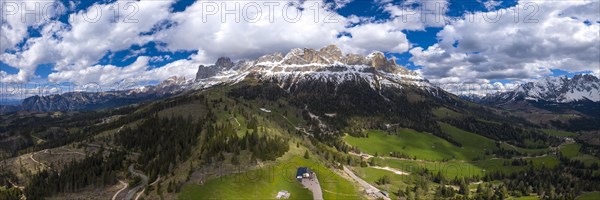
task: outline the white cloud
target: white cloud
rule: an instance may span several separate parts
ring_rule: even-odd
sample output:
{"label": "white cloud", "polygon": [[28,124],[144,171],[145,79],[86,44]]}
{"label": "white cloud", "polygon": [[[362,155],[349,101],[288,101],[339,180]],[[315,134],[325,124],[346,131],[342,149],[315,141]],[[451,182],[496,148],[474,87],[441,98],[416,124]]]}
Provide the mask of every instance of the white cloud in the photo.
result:
{"label": "white cloud", "polygon": [[[129,74],[109,73],[109,70],[120,71],[119,67],[109,65],[103,66],[95,64],[108,53],[128,49],[133,45],[142,45],[151,41],[160,42],[162,50],[175,52],[180,50],[199,51],[192,59],[177,61],[144,74],[153,75],[155,79],[165,78],[166,74],[185,72],[194,75],[198,63],[211,63],[219,57],[226,56],[236,59],[251,59],[267,53],[282,52],[299,47],[318,48],[331,44],[338,44],[345,52],[362,53],[377,51],[400,53],[405,52],[411,47],[405,34],[400,31],[404,28],[395,26],[392,21],[381,21],[375,22],[362,20],[355,16],[347,18],[336,13],[335,9],[320,1],[299,1],[295,0],[270,2],[234,1],[198,1],[181,12],[171,13],[172,1],[138,1],[134,4],[139,8],[135,16],[137,23],[128,23],[122,22],[129,13],[123,10],[126,6],[122,1],[108,4],[95,4],[91,7],[71,14],[70,18],[74,19],[67,24],[57,21],[53,21],[40,25],[41,37],[27,38],[23,49],[15,49],[0,56],[1,61],[19,69],[19,73],[3,78],[3,81],[23,82],[33,78],[36,67],[42,64],[55,64],[54,72],[48,79],[52,81],[67,81],[71,78],[75,81],[109,81],[120,78],[128,78]],[[118,5],[121,10],[116,21],[113,8]],[[98,21],[94,20],[99,8],[104,14]],[[238,16],[223,11],[236,8],[236,3]],[[217,9],[214,14],[204,15],[209,12],[207,5]],[[112,76],[93,75],[90,73],[108,73]],[[342,33],[349,33],[352,37],[337,37]],[[348,0],[336,1],[340,5],[351,2]],[[26,38],[23,32],[12,32]],[[151,58],[151,62],[160,60],[160,58]],[[184,68],[183,64],[195,65]],[[75,4],[70,2],[69,7],[73,8]],[[84,73],[79,77],[75,76],[79,73]],[[137,56],[134,51],[131,56]]]}
{"label": "white cloud", "polygon": [[0,21],[2,22],[0,25],[0,53],[4,52],[5,50],[13,48],[29,36],[28,29],[30,27],[38,27],[43,25],[56,16],[63,13],[65,9],[63,5],[57,1],[40,0],[20,1],[0,0]]}
{"label": "white cloud", "polygon": [[[95,4],[89,8],[70,15],[71,20],[68,25],[58,21],[52,21],[43,26],[40,37],[28,39],[22,50],[15,53],[5,53],[0,56],[0,60],[19,69],[19,73],[10,77],[10,81],[24,82],[30,79],[33,75],[37,66],[41,64],[52,63],[57,71],[70,70],[75,71],[87,68],[94,64],[109,51],[117,51],[127,49],[134,44],[143,44],[149,41],[148,36],[141,36],[140,33],[148,32],[159,22],[165,19],[168,15],[172,1],[140,1],[130,5],[120,2],[116,2],[109,4]],[[129,13],[125,9],[132,11],[135,6],[138,10],[133,18],[128,18]],[[122,9],[117,15],[114,8]],[[102,10],[100,16],[98,10]]]}
{"label": "white cloud", "polygon": [[153,57],[141,56],[137,57],[136,61],[129,65],[124,67],[120,67],[112,65],[96,65],[86,68],[71,70],[65,70],[49,74],[48,79],[51,82],[74,82],[82,85],[92,83],[97,84],[103,87],[109,87],[124,82],[137,83],[160,80],[164,80],[172,76],[185,77],[189,80],[195,78],[196,73],[200,64],[200,63],[197,59],[197,55],[193,55],[186,59],[177,60],[159,68],[149,69],[148,65],[151,60],[152,62]]}
{"label": "white cloud", "polygon": [[450,19],[446,14],[448,11],[449,2],[445,0],[411,0],[400,3],[394,3],[386,1],[382,1],[379,3],[383,5],[383,9],[393,17],[392,24],[398,28],[410,30],[423,30],[427,27],[440,27],[445,25]]}
{"label": "white cloud", "polygon": [[101,85],[116,83],[125,80],[144,80],[142,76],[146,70],[148,65],[149,57],[139,56],[134,63],[124,67],[119,67],[112,65],[96,65],[80,69],[69,70],[65,70],[49,74],[48,79],[51,82],[66,82],[89,83],[97,83]]}
{"label": "white cloud", "polygon": [[452,82],[443,84],[439,83],[437,85],[444,90],[457,95],[474,95],[483,96],[487,94],[493,93],[500,92],[512,91],[518,88],[518,87],[522,82],[518,81],[510,83],[492,82],[488,82],[486,81],[481,83],[460,83]]}
{"label": "white cloud", "polygon": [[400,53],[408,51],[410,47],[410,44],[405,34],[401,32],[401,29],[396,28],[393,24],[388,22],[389,23],[369,23],[347,29],[346,31],[351,34],[351,37],[346,36],[342,36],[338,41],[340,47],[348,52],[363,53],[361,54],[369,53],[369,51],[377,50],[396,53]]}
{"label": "white cloud", "polygon": [[[426,77],[438,83],[461,82],[467,82],[480,83],[488,80],[499,79],[520,80],[540,77],[551,73],[550,69],[560,69],[571,72],[590,70],[594,71],[600,68],[600,36],[600,24],[594,22],[600,18],[598,1],[581,1],[549,2],[543,1],[527,2],[521,1],[517,4],[520,14],[516,23],[511,8],[502,9],[492,12],[479,12],[465,15],[463,19],[454,21],[438,33],[438,43],[426,49],[417,47],[410,50],[412,56],[411,60],[416,64],[425,67],[420,71]],[[527,14],[533,10],[533,6],[537,6],[539,11],[530,19]],[[498,11],[504,14],[497,20],[492,20]],[[593,22],[589,25],[584,23],[585,19]],[[484,19],[483,15],[489,16]]]}
{"label": "white cloud", "polygon": [[484,2],[485,1],[479,0],[477,0],[478,2],[483,4],[485,8],[489,11],[497,9],[495,8],[499,6],[502,4],[502,1],[489,0]]}
{"label": "white cloud", "polygon": [[[185,11],[173,14],[171,19],[175,25],[157,34],[157,39],[166,43],[169,50],[197,50],[204,53],[206,62],[211,62],[221,56],[228,56],[235,59],[246,58],[251,58],[276,51],[284,52],[296,47],[309,47],[314,48],[337,42],[337,35],[344,31],[348,20],[336,13],[322,8],[324,4],[314,1],[306,1],[301,4],[288,4],[295,1],[259,2],[243,1],[211,2],[199,1],[188,7]],[[236,9],[236,4],[240,15],[238,21],[234,15],[225,14],[224,9]],[[260,15],[252,14],[245,14],[244,9],[249,13],[261,9]],[[216,9],[215,14],[206,15],[208,9]],[[297,11],[296,6],[304,7],[304,11]],[[297,12],[301,13],[296,21]]]}

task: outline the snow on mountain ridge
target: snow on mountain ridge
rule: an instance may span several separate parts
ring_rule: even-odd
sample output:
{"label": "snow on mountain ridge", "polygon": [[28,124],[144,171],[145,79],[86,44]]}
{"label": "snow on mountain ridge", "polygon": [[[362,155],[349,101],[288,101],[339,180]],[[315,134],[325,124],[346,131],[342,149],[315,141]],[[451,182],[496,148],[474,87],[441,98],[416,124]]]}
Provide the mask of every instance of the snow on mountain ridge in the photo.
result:
{"label": "snow on mountain ridge", "polygon": [[[197,87],[203,88],[218,84],[225,82],[230,83],[235,83],[243,79],[247,75],[252,75],[263,80],[267,80],[281,82],[281,87],[290,87],[300,82],[318,80],[334,82],[339,84],[344,81],[361,79],[367,81],[375,89],[385,86],[401,88],[404,85],[411,85],[421,87],[431,87],[428,81],[421,77],[415,72],[396,64],[394,60],[389,60],[380,52],[375,52],[366,56],[362,56],[357,54],[349,54],[343,55],[340,49],[334,45],[329,45],[319,50],[294,48],[284,56],[280,53],[269,54],[262,56],[255,60],[247,61],[240,61],[235,64],[227,58],[219,58],[220,61],[226,60],[230,62],[218,62],[208,67],[200,66],[197,75]],[[234,79],[229,79],[224,77],[237,77]]]}
{"label": "snow on mountain ridge", "polygon": [[536,101],[544,101],[562,103],[566,103],[584,100],[588,100],[596,102],[600,102],[600,80],[595,76],[587,74],[580,74],[570,78],[565,76],[553,77],[547,77],[531,82],[523,84],[513,91],[498,93],[486,96],[484,99],[488,101],[513,101],[521,99]]}

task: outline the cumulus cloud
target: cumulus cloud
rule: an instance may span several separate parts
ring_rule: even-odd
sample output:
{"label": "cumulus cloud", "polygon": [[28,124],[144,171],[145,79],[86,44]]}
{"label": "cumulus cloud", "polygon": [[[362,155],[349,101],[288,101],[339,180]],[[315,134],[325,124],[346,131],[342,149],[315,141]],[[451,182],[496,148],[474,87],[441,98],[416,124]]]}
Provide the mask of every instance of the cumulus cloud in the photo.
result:
{"label": "cumulus cloud", "polygon": [[409,30],[423,30],[427,27],[440,27],[445,25],[450,19],[446,14],[448,11],[449,2],[446,0],[410,0],[401,2],[383,1],[379,3],[383,5],[383,9],[391,15],[393,19],[389,23],[399,28]]}
{"label": "cumulus cloud", "polygon": [[[227,56],[233,59],[252,59],[264,54],[275,52],[285,52],[293,48],[318,48],[335,43],[345,52],[366,54],[375,51],[398,53],[410,52],[412,62],[423,67],[419,72],[434,83],[447,84],[475,83],[480,85],[477,89],[503,90],[513,85],[489,81],[502,79],[521,81],[550,74],[552,69],[560,69],[571,72],[578,71],[590,71],[599,75],[600,39],[599,1],[535,2],[519,1],[516,7],[520,14],[515,19],[514,8],[495,9],[499,1],[490,0],[483,2],[490,11],[469,13],[459,18],[447,18],[449,2],[444,0],[412,0],[400,2],[385,0],[377,1],[383,11],[390,15],[391,19],[379,19],[351,16],[345,17],[335,11],[352,0],[336,0],[332,2],[290,0],[286,1],[197,1],[182,11],[174,12],[171,7],[175,0],[162,1],[135,1],[133,7],[122,2],[98,3],[89,8],[73,12],[76,3],[69,2],[70,21],[64,23],[55,19],[44,21],[20,21],[20,15],[10,16],[2,21],[0,40],[0,61],[20,70],[17,74],[0,73],[3,82],[23,82],[35,77],[36,68],[43,64],[51,64],[55,67],[47,80],[54,82],[97,82],[101,84],[110,84],[121,81],[145,81],[162,80],[172,76],[182,76],[193,78],[199,64],[213,63],[218,57]],[[99,65],[99,60],[118,51],[127,50],[133,45],[141,46],[150,42],[156,43],[159,50],[168,52],[187,51],[198,52],[187,58],[178,60],[165,56],[148,55],[144,50],[130,52],[125,58],[137,57],[135,62],[127,66]],[[439,42],[425,49],[421,47],[413,47],[402,30],[423,30],[427,27],[444,27],[436,36]],[[31,37],[27,31],[31,28],[38,30],[40,37]],[[170,61],[165,66],[148,67],[149,63]],[[62,13],[61,8],[49,15],[55,17]],[[128,18],[131,10],[137,8],[134,18]],[[538,11],[533,15],[528,15],[536,5]],[[99,9],[104,16],[95,19]],[[115,6],[121,11],[115,14]]]}
{"label": "cumulus cloud", "polygon": [[[65,11],[65,7],[60,3],[56,1],[41,0],[21,1],[0,0],[0,21],[2,22],[0,25],[0,53],[8,49],[17,47],[15,46],[20,43],[29,36],[28,29],[30,27],[38,27],[43,25]],[[22,12],[26,9],[29,12]]]}
{"label": "cumulus cloud", "polygon": [[[264,54],[276,51],[285,52],[290,49],[300,47],[319,48],[329,44],[338,44],[346,52],[362,53],[371,51],[404,52],[408,50],[408,42],[405,35],[397,28],[385,23],[366,23],[348,27],[350,23],[357,22],[355,16],[347,18],[336,13],[321,2],[315,1],[288,1],[266,2],[237,1],[217,2],[198,1],[183,11],[172,15],[171,19],[173,26],[156,34],[158,40],[166,43],[169,50],[197,50],[204,53],[206,62],[214,60],[220,56],[228,56],[236,59],[257,57]],[[242,11],[239,17],[224,10],[237,9]],[[350,35],[339,38],[338,36],[343,33]]]}
{"label": "cumulus cloud", "polygon": [[[97,3],[89,8],[70,14],[71,21],[64,23],[56,20],[40,26],[41,37],[24,39],[23,49],[13,48],[9,51],[3,51],[0,60],[19,69],[19,73],[3,78],[3,81],[26,81],[33,77],[36,69],[40,64],[53,64],[55,72],[48,77],[49,81],[109,81],[130,78],[130,73],[109,73],[114,70],[121,72],[125,69],[146,70],[143,74],[151,77],[138,77],[138,79],[152,79],[158,80],[173,75],[185,76],[194,75],[198,63],[211,63],[219,57],[226,56],[236,59],[251,59],[264,54],[278,51],[284,53],[290,49],[299,47],[318,48],[331,44],[338,44],[345,52],[366,53],[377,51],[400,53],[408,51],[410,44],[401,29],[388,21],[361,21],[355,16],[345,17],[340,15],[327,3],[319,1],[299,1],[295,0],[264,2],[240,1],[197,1],[181,12],[172,12],[171,7],[174,1],[135,1],[136,10],[134,23],[124,21],[130,13],[123,10],[129,7],[122,2],[104,3]],[[98,61],[109,53],[128,49],[133,45],[143,45],[149,42],[160,44],[161,51],[197,51],[193,58],[180,60],[152,70],[139,66],[148,64],[148,58],[139,57],[134,66],[119,67],[111,65],[97,65]],[[11,30],[11,34],[27,37],[24,33]],[[343,6],[351,1],[341,0],[334,3]],[[96,20],[95,16],[100,11],[106,14]],[[92,73],[107,73],[111,76],[92,75]],[[122,9],[114,16],[115,7]],[[149,58],[151,62],[163,58]],[[73,8],[73,3],[68,6]],[[84,74],[78,77],[78,73]]]}
{"label": "cumulus cloud", "polygon": [[[412,55],[411,62],[424,67],[421,71],[423,75],[435,82],[442,83],[470,82],[475,83],[482,83],[489,80],[505,79],[510,80],[520,80],[540,77],[551,74],[551,69],[561,69],[569,72],[586,71],[594,71],[600,68],[600,40],[599,5],[598,1],[577,1],[553,2],[537,1],[533,2],[519,1],[516,7],[520,14],[515,19],[514,8],[508,8],[487,12],[478,12],[465,15],[462,19],[456,20],[445,26],[437,35],[439,42],[425,49],[418,47],[409,50]],[[534,7],[539,10],[532,15],[527,15],[532,12]]]}
{"label": "cumulus cloud", "polygon": [[74,70],[65,70],[49,74],[48,79],[51,82],[73,82],[83,84],[93,83],[105,87],[124,82],[133,83],[141,83],[150,81],[163,80],[173,76],[184,77],[189,80],[195,78],[195,74],[197,71],[197,66],[201,63],[192,56],[190,59],[181,59],[167,64],[159,68],[149,69],[148,64],[154,58],[145,56],[139,56],[133,63],[124,67],[120,67],[112,65],[95,65],[90,67]]}
{"label": "cumulus cloud", "polygon": [[[82,70],[93,65],[109,51],[115,51],[127,49],[134,44],[143,44],[149,41],[149,37],[140,34],[149,31],[159,22],[169,16],[169,12],[172,1],[140,1],[130,5],[122,2],[116,2],[108,4],[95,4],[87,9],[69,15],[70,21],[66,24],[56,20],[47,22],[40,30],[41,36],[28,39],[22,49],[17,49],[16,53],[5,53],[0,56],[0,60],[19,69],[19,73],[10,77],[10,81],[24,82],[30,79],[34,74],[36,67],[41,64],[55,64],[55,70],[61,71],[65,70],[70,71]],[[138,10],[133,18],[129,17],[130,13],[124,11],[133,9]],[[11,30],[7,30],[12,34],[22,34]],[[121,12],[114,12],[117,8]]]}

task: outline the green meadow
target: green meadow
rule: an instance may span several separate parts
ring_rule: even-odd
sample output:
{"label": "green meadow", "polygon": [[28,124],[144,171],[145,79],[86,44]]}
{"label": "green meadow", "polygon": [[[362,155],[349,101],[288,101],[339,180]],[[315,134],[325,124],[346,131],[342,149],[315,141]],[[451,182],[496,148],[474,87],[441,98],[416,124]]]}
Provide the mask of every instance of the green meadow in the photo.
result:
{"label": "green meadow", "polygon": [[592,163],[596,163],[600,162],[600,159],[591,155],[578,152],[580,151],[581,145],[579,144],[565,144],[560,147],[560,151],[562,155],[568,158],[581,161],[587,165],[591,165]]}
{"label": "green meadow", "polygon": [[[457,161],[439,162],[423,161],[407,160],[387,158],[382,160],[383,165],[391,167],[409,173],[422,169],[428,169],[434,173],[441,172],[444,177],[451,179],[464,177],[483,176],[486,172],[495,171],[500,171],[508,173],[526,169],[528,166],[519,166],[505,165],[503,163],[513,161],[510,159],[492,159],[473,161]],[[531,160],[534,166],[539,167],[543,166],[548,167],[553,167],[559,164],[559,160],[553,156],[543,156],[545,157],[529,158],[524,159],[527,161]]]}
{"label": "green meadow", "polygon": [[[385,170],[368,167],[354,167],[353,170],[357,176],[361,177],[364,180],[370,184],[382,190],[390,192],[389,193],[394,200],[396,196],[395,192],[396,193],[399,188],[406,188],[408,181],[411,176],[401,175],[396,174],[392,172]],[[377,180],[384,176],[384,175],[389,177],[390,182],[389,184],[381,185],[376,184]]]}
{"label": "green meadow", "polygon": [[596,200],[600,199],[600,192],[586,192],[588,193],[584,193],[580,195],[575,198],[577,200]]}
{"label": "green meadow", "polygon": [[568,158],[572,158],[577,156],[579,155],[579,151],[581,147],[581,145],[579,144],[565,144],[567,145],[563,145],[560,147],[560,151],[562,155]]}
{"label": "green meadow", "polygon": [[477,152],[472,149],[458,147],[445,140],[428,133],[420,132],[410,129],[402,129],[396,133],[390,135],[383,131],[375,130],[368,131],[369,138],[363,138],[348,136],[344,138],[347,143],[358,148],[362,151],[372,155],[376,154],[381,155],[389,156],[389,152],[402,152],[412,157],[424,160],[450,160],[455,159],[470,160],[478,156],[482,155],[482,151]]}
{"label": "green meadow", "polygon": [[341,177],[330,169],[311,159],[305,159],[299,154],[288,155],[289,153],[277,161],[275,165],[262,167],[262,168],[245,172],[223,176],[207,181],[203,185],[195,184],[189,184],[183,187],[178,199],[239,199],[243,197],[245,199],[274,199],[279,191],[285,190],[291,193],[290,199],[312,199],[312,193],[301,185],[295,178],[297,168],[302,166],[311,168],[316,173],[322,188],[324,199],[362,199],[359,190],[350,181]]}
{"label": "green meadow", "polygon": [[546,129],[542,129],[541,131],[549,135],[557,136],[568,137],[573,137],[579,135],[576,133],[566,131],[556,130]]}

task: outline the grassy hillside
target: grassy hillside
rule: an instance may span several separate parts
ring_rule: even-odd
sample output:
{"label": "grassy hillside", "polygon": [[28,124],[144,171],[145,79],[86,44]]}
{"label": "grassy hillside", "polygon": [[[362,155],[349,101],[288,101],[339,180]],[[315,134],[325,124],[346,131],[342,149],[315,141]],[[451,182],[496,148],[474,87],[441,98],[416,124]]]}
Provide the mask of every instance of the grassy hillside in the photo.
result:
{"label": "grassy hillside", "polygon": [[259,169],[228,175],[210,180],[201,185],[199,184],[189,184],[184,187],[178,197],[180,199],[238,199],[242,198],[247,199],[274,199],[278,192],[282,190],[286,190],[291,193],[290,199],[312,199],[312,193],[306,189],[295,179],[296,171],[297,167],[308,167],[316,173],[323,191],[323,197],[326,199],[359,199],[363,198],[356,187],[348,180],[339,176],[337,173],[326,167],[322,163],[315,159],[307,159],[303,158],[301,153],[304,149],[296,148],[292,148],[287,154],[277,160],[274,165],[264,166]]}
{"label": "grassy hillside", "polygon": [[448,133],[451,137],[462,145],[462,149],[469,158],[474,158],[480,156],[482,156],[482,152],[489,150],[489,151],[496,150],[497,148],[494,141],[490,139],[483,136],[460,129],[445,123],[439,122],[440,126],[444,132]]}
{"label": "grassy hillside", "polygon": [[577,133],[566,131],[557,130],[547,129],[542,129],[543,132],[547,134],[555,136],[568,137],[574,137],[578,135]]}
{"label": "grassy hillside", "polygon": [[[383,165],[404,171],[409,173],[417,171],[420,169],[427,169],[435,173],[440,172],[447,178],[452,179],[456,177],[460,178],[465,177],[482,176],[487,172],[497,171],[508,172],[506,173],[527,169],[527,166],[519,166],[505,165],[505,162],[513,161],[510,159],[490,159],[475,161],[456,161],[440,162],[420,161],[396,159],[389,158],[382,161]],[[545,166],[550,168],[556,166],[559,162],[558,158],[551,156],[544,156],[546,157],[532,158],[525,158],[527,162],[532,161],[533,165],[537,167]]]}
{"label": "grassy hillside", "polygon": [[345,136],[344,139],[347,143],[360,149],[360,150],[372,155],[378,154],[384,156],[389,156],[389,152],[404,152],[410,156],[425,160],[440,160],[463,159],[469,160],[482,155],[482,152],[476,152],[455,146],[447,141],[428,133],[420,132],[410,129],[402,129],[397,132],[392,134],[389,134],[383,131],[373,130],[368,131],[368,137],[364,138],[348,136]]}
{"label": "grassy hillside", "polygon": [[565,144],[560,147],[560,153],[567,158],[582,161],[585,165],[590,165],[594,163],[600,163],[600,159],[591,155],[582,153],[580,152],[581,146],[581,144]]}
{"label": "grassy hillside", "polygon": [[596,200],[600,199],[600,192],[588,192],[586,193],[585,193],[575,198],[577,200]]}

